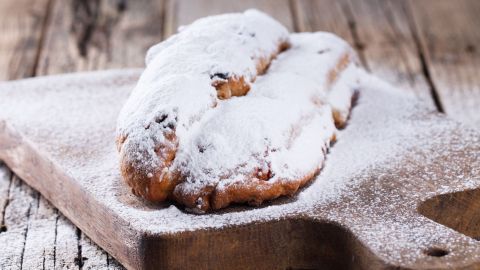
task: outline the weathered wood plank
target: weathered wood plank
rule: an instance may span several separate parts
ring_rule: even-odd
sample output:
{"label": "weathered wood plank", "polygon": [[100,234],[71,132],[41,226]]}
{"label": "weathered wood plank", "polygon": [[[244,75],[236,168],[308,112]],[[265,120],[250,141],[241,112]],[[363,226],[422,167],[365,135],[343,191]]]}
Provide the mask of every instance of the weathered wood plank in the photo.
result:
{"label": "weathered wood plank", "polygon": [[91,1],[69,0],[67,1],[55,1],[52,10],[52,17],[49,23],[44,45],[41,53],[37,72],[42,75],[109,68],[140,67],[144,65],[144,55],[148,47],[161,40],[163,25],[163,0],[150,1],[146,0],[138,1]]}
{"label": "weathered wood plank", "polygon": [[9,198],[9,203],[5,211],[5,224],[7,228],[12,227],[27,227],[28,221],[32,208],[38,199],[39,194],[31,188],[20,179],[16,176],[14,176],[10,187]]}
{"label": "weathered wood plank", "polygon": [[9,202],[9,193],[12,175],[11,171],[0,161],[0,234],[8,230],[4,222],[5,220],[5,210]]}
{"label": "weathered wood plank", "polygon": [[67,219],[63,215],[59,214],[59,217],[57,221],[56,234],[56,243],[55,241],[56,250],[55,269],[79,269],[82,261],[79,251],[80,249],[79,243],[80,233],[77,234],[77,228]]}
{"label": "weathered wood plank", "polygon": [[[56,1],[52,6],[52,13],[45,39],[45,43],[41,52],[37,73],[41,75],[107,68],[120,68],[144,65],[144,55],[149,46],[160,41],[162,37],[163,23],[164,2],[160,0],[154,1],[72,1]],[[56,256],[55,267],[61,269],[65,268],[100,269],[108,268],[117,269],[124,269],[112,258],[108,258],[106,253],[93,243],[59,213],[56,231]]]}
{"label": "weathered wood plank", "polygon": [[101,269],[109,269],[109,259],[106,257],[108,256],[106,252],[100,248],[91,240],[84,234],[81,235],[80,243],[82,248],[82,253],[81,251],[83,266],[82,264],[82,269],[86,270]]}
{"label": "weathered wood plank", "polygon": [[409,11],[412,15],[412,20],[417,32],[419,43],[434,85],[439,102],[443,109],[449,116],[478,128],[480,124],[480,116],[478,108],[480,108],[480,50],[478,46],[480,42],[480,33],[479,29],[480,21],[480,2],[467,0],[449,1],[441,0],[433,2],[422,0],[420,1],[410,1]]}
{"label": "weathered wood plank", "polygon": [[[0,80],[16,79],[34,76],[45,28],[45,24],[48,18],[50,0],[29,1],[25,0],[9,0],[0,2],[0,48]],[[25,258],[31,259],[23,253],[27,250],[25,244],[29,225],[30,211],[38,194],[23,183],[17,178],[12,178],[11,173],[4,165],[0,165],[0,208],[1,212],[0,221],[0,245],[2,249],[0,256],[0,269],[19,269]]]}
{"label": "weathered wood plank", "polygon": [[[17,241],[18,238],[23,238],[23,234],[24,232],[23,228],[17,230],[11,227],[10,230],[12,231],[7,234],[8,228],[5,224],[5,209],[9,203],[9,194],[12,175],[9,169],[2,163],[0,163],[0,207],[1,211],[0,222],[0,244],[3,248],[3,250],[0,254],[0,269],[13,269],[18,266],[19,260],[19,256],[15,256],[15,254],[19,254],[21,249],[23,245],[23,241]],[[12,243],[8,245],[7,243]]]}
{"label": "weathered wood plank", "polygon": [[56,220],[57,216],[55,208],[47,201],[42,197],[40,195],[36,203],[32,208],[28,225],[28,231],[25,244],[22,268],[27,269],[54,269],[55,265],[55,254]]}
{"label": "weathered wood plank", "polygon": [[[6,213],[6,220],[7,228],[12,228],[0,234],[0,245],[9,247],[0,257],[0,269],[17,269],[21,267],[25,269],[75,269],[79,268],[86,269],[124,269],[112,258],[107,258],[107,254],[78,230],[74,225],[61,214],[57,214],[57,210],[47,201],[15,176],[10,191],[10,201]],[[2,176],[8,177],[9,170],[2,170]]]}
{"label": "weathered wood plank", "polygon": [[20,269],[21,265],[22,256],[22,252],[24,245],[24,241],[18,239],[24,239],[25,233],[24,227],[18,228],[12,227],[8,233],[0,233],[0,244],[2,248],[2,252],[0,252],[0,269],[9,270],[15,270]]}
{"label": "weathered wood plank", "polygon": [[360,44],[364,44],[362,49],[369,68],[373,73],[399,87],[413,92],[419,97],[426,101],[431,108],[435,108],[430,87],[424,73],[422,64],[417,46],[409,24],[407,15],[405,11],[405,1],[379,0],[365,0],[355,1],[349,0],[348,8],[351,12],[352,16],[351,20],[355,23],[355,29]]}
{"label": "weathered wood plank", "polygon": [[0,269],[20,269],[23,263],[26,239],[29,227],[28,225],[32,208],[38,199],[39,194],[24,183],[18,177],[14,176],[10,185],[9,198],[8,197],[9,202],[5,210],[4,223],[7,229],[7,231],[0,234],[0,246],[5,247],[5,251],[0,253]]}
{"label": "weathered wood plank", "polygon": [[343,38],[355,47],[365,67],[374,73],[395,85],[413,92],[426,101],[428,105],[434,108],[434,104],[430,92],[430,88],[424,75],[415,42],[407,21],[402,2],[396,1],[367,0],[355,1],[346,0],[340,1],[331,0],[311,1],[304,1],[296,0],[293,5],[299,31],[325,31],[332,32]]}
{"label": "weathered wood plank", "polygon": [[9,247],[4,254],[0,255],[0,270],[3,267],[14,269],[24,268],[25,269],[73,269],[79,267],[78,251],[79,245],[77,232],[75,226],[62,216],[60,217],[61,221],[57,229],[57,220],[59,216],[55,208],[35,191],[14,175],[9,194],[9,202],[5,211],[5,224],[8,230],[0,234],[0,245]]}
{"label": "weathered wood plank", "polygon": [[319,0],[295,0],[292,4],[292,8],[294,13],[298,32],[306,32],[325,31],[332,32],[344,39],[351,44],[356,44],[350,28],[348,25],[348,19],[345,14],[343,5],[345,5],[345,1]]}
{"label": "weathered wood plank", "polygon": [[17,177],[14,176],[10,188],[8,202],[5,212],[5,225],[7,230],[0,235],[0,243],[5,243],[1,246],[11,246],[12,248],[6,251],[4,260],[5,264],[0,263],[2,267],[11,267],[16,270],[19,267],[26,269],[53,269],[55,264],[54,260],[55,254],[55,229],[56,211],[53,206],[49,203],[36,192]]}
{"label": "weathered wood plank", "polygon": [[[38,58],[38,53],[41,46],[45,25],[48,15],[49,0],[30,1],[26,0],[9,0],[0,2],[0,48],[0,80],[16,79],[34,76]],[[13,179],[10,171],[2,164],[0,168],[0,245],[2,249],[0,256],[0,269],[20,269],[24,257],[25,243],[31,204],[38,195],[17,178]]]}
{"label": "weathered wood plank", "polygon": [[107,259],[108,269],[111,270],[121,270],[125,269],[118,261],[114,259],[111,255],[107,254]]}
{"label": "weathered wood plank", "polygon": [[111,38],[111,61],[108,66],[110,68],[143,67],[144,63],[145,54],[149,47],[157,43],[162,39],[164,24],[165,1],[161,0],[137,0],[133,1],[129,1],[123,14],[116,28],[112,33]]}
{"label": "weathered wood plank", "polygon": [[38,52],[41,42],[44,23],[47,17],[49,0],[38,0],[34,1],[26,0],[1,0],[0,6],[0,80],[4,80],[15,79],[33,76],[37,60]]}
{"label": "weathered wood plank", "polygon": [[290,4],[288,0],[248,0],[244,1],[204,0],[193,1],[187,0],[171,0],[166,10],[167,14],[165,24],[165,37],[168,37],[177,31],[178,26],[189,24],[199,18],[206,16],[229,12],[240,12],[250,8],[255,8],[265,12],[281,22],[284,26],[285,25],[291,32],[294,28],[292,16],[290,9]]}

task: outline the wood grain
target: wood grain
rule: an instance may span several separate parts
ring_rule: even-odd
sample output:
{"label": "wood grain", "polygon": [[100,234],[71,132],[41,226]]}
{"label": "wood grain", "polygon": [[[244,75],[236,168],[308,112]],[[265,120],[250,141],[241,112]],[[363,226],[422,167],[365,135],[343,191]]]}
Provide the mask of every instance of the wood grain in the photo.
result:
{"label": "wood grain", "polygon": [[37,59],[44,32],[44,26],[48,13],[50,0],[40,0],[36,1],[22,0],[1,0],[0,6],[0,80],[18,79],[35,75]]}
{"label": "wood grain", "polygon": [[[53,1],[51,13],[45,34],[45,40],[40,52],[36,74],[41,75],[97,69],[118,68],[144,65],[144,55],[149,46],[158,42],[162,37],[164,5],[164,1],[76,1],[71,1]],[[57,234],[55,243],[52,245],[56,247],[55,265],[60,268],[100,268],[123,269],[118,263],[84,235],[76,228],[62,215],[55,214],[49,219],[56,220],[55,226],[48,228]],[[37,235],[43,233],[33,230],[31,234]]]}
{"label": "wood grain", "polygon": [[414,24],[416,28],[422,55],[427,63],[439,102],[444,110],[449,116],[478,128],[480,124],[480,49],[478,45],[480,41],[480,32],[477,28],[480,24],[480,2],[467,0],[451,1],[440,0],[436,2],[421,0],[409,2]]}
{"label": "wood grain", "polygon": [[40,54],[37,73],[42,75],[90,70],[127,67],[143,67],[145,51],[152,45],[160,41],[162,36],[164,4],[162,0],[151,1],[147,0],[137,1],[92,1],[68,0],[66,1],[55,1],[52,7],[52,13],[45,36],[45,43]]}
{"label": "wood grain", "polygon": [[44,198],[37,194],[36,193],[37,200],[32,204],[28,224],[28,231],[26,235],[22,263],[21,268],[26,269],[54,269],[55,265],[56,245],[55,241],[56,237],[56,226],[57,210]]}
{"label": "wood grain", "polygon": [[12,175],[11,171],[4,164],[0,162],[0,233],[7,231],[7,228],[5,224],[5,212],[6,208],[10,201],[9,200],[9,194]]}
{"label": "wood grain", "polygon": [[419,206],[419,211],[426,216],[439,223],[452,228],[479,241],[480,239],[480,211],[477,210],[480,208],[480,189],[474,189],[461,192],[446,194],[434,197],[426,201]]}
{"label": "wood grain", "polygon": [[325,31],[334,33],[345,40],[350,44],[355,45],[355,40],[349,25],[349,21],[345,13],[345,1],[319,0],[320,1],[312,0],[296,0],[292,2],[292,9],[295,20],[295,24],[297,27],[296,31],[301,32],[306,32]]}
{"label": "wood grain", "polygon": [[107,258],[108,254],[102,249],[97,246],[92,240],[82,233],[80,241],[81,248],[81,259],[82,257],[81,263],[83,269],[95,269],[93,268],[108,269],[109,267],[109,259]]}
{"label": "wood grain", "polygon": [[423,71],[423,67],[419,57],[419,52],[413,36],[405,10],[405,1],[362,0],[358,1],[353,0],[349,0],[348,10],[349,8],[352,17],[350,20],[355,23],[355,29],[358,39],[357,43],[362,44],[363,53],[368,62],[367,66],[374,74],[405,90],[414,92],[419,97],[426,101],[432,109],[435,109],[435,105],[431,95],[431,90],[427,80]]}
{"label": "wood grain", "polygon": [[[0,169],[0,208],[1,212],[0,235],[0,244],[4,249],[0,256],[0,269],[21,269],[22,267],[34,269],[38,266],[51,266],[51,250],[55,248],[53,242],[47,242],[44,249],[48,249],[47,254],[40,254],[35,251],[43,249],[43,245],[32,245],[34,236],[38,236],[45,240],[43,233],[49,231],[45,236],[49,236],[49,232],[55,232],[55,226],[51,224],[49,228],[39,228],[37,222],[31,220],[31,212],[35,206],[34,202],[38,201],[39,195],[16,177],[14,177],[8,169],[2,165]],[[47,0],[31,1],[17,1],[9,0],[0,2],[0,60],[0,80],[18,79],[36,75],[36,69],[38,61],[38,56],[42,44],[51,1]],[[41,230],[42,233],[32,233]],[[28,231],[32,232],[29,238]]]}
{"label": "wood grain", "polygon": [[[147,48],[162,38],[164,1],[90,1],[36,1],[34,6],[28,5],[27,1],[2,1],[1,11],[10,11],[5,18],[5,31],[12,34],[5,36],[9,43],[0,41],[0,46],[13,44],[21,55],[13,54],[12,59],[19,62],[2,65],[9,68],[9,78],[96,69],[135,66],[143,66],[144,54]],[[53,265],[58,268],[100,268],[123,269],[117,262],[89,240],[56,210],[44,214],[37,218],[36,212],[43,209],[37,207],[43,203],[32,206],[31,212],[20,211],[16,214],[25,218],[20,224],[28,228],[21,238],[15,238],[14,232],[4,232],[4,238],[11,236],[16,239],[17,251],[7,255],[15,258],[16,266],[24,265],[32,269],[39,265],[47,267]],[[38,194],[24,195],[14,192],[14,196],[31,196],[27,199],[45,201],[38,199]],[[4,211],[7,205],[8,197],[1,197]],[[10,22],[16,17],[22,18],[18,25]],[[15,211],[13,203],[6,211]],[[10,186],[9,179],[3,186]],[[4,51],[13,51],[8,46]],[[24,69],[16,70],[16,66]],[[21,225],[15,223],[14,228]],[[24,32],[12,33],[19,30]]]}
{"label": "wood grain", "polygon": [[65,216],[61,215],[57,219],[56,233],[57,232],[55,247],[56,245],[56,266],[60,269],[74,269],[79,268],[83,265],[81,263],[83,260],[81,253],[81,247],[79,244],[79,238],[81,234],[78,228],[76,228]]}
{"label": "wood grain", "polygon": [[380,1],[371,0],[349,1],[322,0],[318,1],[305,1],[299,0],[294,2],[294,8],[299,31],[325,31],[332,32],[342,37],[355,47],[364,66],[378,76],[407,91],[411,91],[424,100],[434,109],[434,103],[430,93],[430,88],[423,72],[421,63],[418,57],[418,52],[404,10],[402,1]]}
{"label": "wood grain", "polygon": [[223,13],[232,12],[241,12],[250,8],[255,8],[265,12],[285,25],[291,32],[294,27],[290,7],[289,0],[249,0],[245,1],[223,0],[201,0],[197,1],[183,0],[171,0],[168,5],[165,26],[165,38],[176,32],[179,26],[189,24],[201,17]]}
{"label": "wood grain", "polygon": [[8,198],[9,203],[5,210],[4,221],[4,225],[7,231],[0,234],[0,243],[10,243],[7,245],[2,245],[6,248],[5,252],[0,252],[0,264],[1,268],[10,269],[20,269],[24,260],[25,244],[29,228],[30,218],[30,212],[39,196],[37,192],[32,189],[19,178],[14,176],[10,185],[9,197]]}

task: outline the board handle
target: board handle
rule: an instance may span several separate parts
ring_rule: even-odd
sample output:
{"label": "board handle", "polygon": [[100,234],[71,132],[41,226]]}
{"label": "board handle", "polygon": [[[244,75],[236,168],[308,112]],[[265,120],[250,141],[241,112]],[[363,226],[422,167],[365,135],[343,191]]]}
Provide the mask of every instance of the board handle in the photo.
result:
{"label": "board handle", "polygon": [[355,216],[345,211],[343,216],[338,216],[325,218],[325,212],[311,215],[309,217],[311,221],[316,223],[318,230],[323,230],[326,224],[333,224],[337,232],[329,234],[343,234],[343,241],[337,241],[337,245],[343,246],[332,250],[341,250],[345,259],[350,261],[348,269],[388,269],[392,268],[399,269],[476,269],[480,268],[480,242],[432,220],[418,213],[416,209],[408,212],[403,211],[392,213],[390,208],[390,214],[388,210],[380,211],[373,211],[379,215],[366,210],[359,216],[362,211],[357,211]]}

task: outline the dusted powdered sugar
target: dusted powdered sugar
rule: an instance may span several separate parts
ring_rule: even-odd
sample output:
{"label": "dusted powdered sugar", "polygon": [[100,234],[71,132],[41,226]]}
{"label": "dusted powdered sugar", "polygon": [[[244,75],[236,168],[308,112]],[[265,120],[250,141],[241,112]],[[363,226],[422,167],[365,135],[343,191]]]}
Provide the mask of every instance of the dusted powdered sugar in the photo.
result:
{"label": "dusted powdered sugar", "polygon": [[[176,35],[150,49],[146,57],[147,67],[119,116],[117,129],[123,163],[132,164],[133,169],[155,181],[152,176],[163,167],[163,172],[180,172],[182,182],[179,186],[185,193],[198,192],[206,187],[220,187],[229,183],[241,184],[258,172],[259,177],[267,173],[270,181],[298,181],[319,170],[323,164],[325,154],[336,131],[332,114],[340,115],[344,122],[348,117],[355,88],[355,54],[347,43],[332,34],[323,32],[288,35],[285,28],[268,16],[255,10],[250,10],[243,13],[215,16],[201,19],[184,28]],[[217,76],[235,76],[249,81],[251,90],[246,96],[220,101],[212,84],[212,78]],[[271,64],[265,75],[257,76],[259,59],[268,60],[279,51],[279,45],[288,40],[291,48],[277,57]],[[165,156],[163,149],[173,149],[175,156],[171,165],[161,158]],[[168,134],[173,130],[176,137],[167,139]]]}
{"label": "dusted powdered sugar", "polygon": [[[315,33],[293,34],[290,38],[291,48],[277,57],[271,64],[267,73],[257,78],[250,91],[246,96],[228,99],[219,104],[215,110],[205,116],[187,138],[181,143],[174,163],[186,178],[179,186],[183,193],[197,193],[207,186],[216,186],[217,190],[229,185],[236,184],[241,185],[250,178],[255,171],[274,174],[267,180],[272,183],[279,181],[297,181],[318,170],[323,164],[326,152],[336,131],[332,115],[331,104],[348,116],[353,95],[358,86],[358,69],[353,62],[354,54],[346,43],[331,34],[321,32]],[[338,70],[339,78],[329,82],[329,74],[335,70],[343,55],[351,55],[350,65],[344,70]],[[302,68],[295,69],[302,60]]]}
{"label": "dusted powdered sugar", "polygon": [[257,10],[252,9],[244,12],[219,15],[202,18],[187,26],[181,27],[179,33],[149,49],[146,58],[148,77],[153,80],[165,73],[180,74],[187,73],[213,75],[217,73],[229,72],[238,75],[245,76],[248,81],[256,77],[257,69],[254,59],[267,58],[278,50],[280,44],[288,40],[288,30],[269,16]]}
{"label": "dusted powdered sugar", "polygon": [[[346,56],[348,63],[354,63],[358,62],[355,53],[348,43],[332,33],[324,32],[316,32],[314,33],[301,33],[291,34],[291,40],[292,46],[288,51],[279,56],[278,60],[281,64],[272,65],[269,71],[270,73],[285,72],[299,75],[306,81],[312,81],[316,83],[318,88],[323,89],[324,94],[328,96],[328,102],[336,112],[337,111],[346,119],[349,113],[351,105],[351,97],[356,89],[355,83],[356,79],[355,65],[349,65],[349,72],[341,72],[336,66],[341,58]],[[329,74],[332,70],[340,72],[340,78],[337,78],[334,82],[330,81]],[[299,89],[303,87],[303,82],[298,82],[295,87]],[[334,83],[334,90],[330,89],[332,83]]]}
{"label": "dusted powdered sugar", "polygon": [[[243,77],[247,83],[251,81],[257,76],[257,66],[259,59],[267,60],[278,52],[280,44],[288,40],[288,30],[265,14],[255,10],[248,10],[243,13],[214,16],[198,20],[167,40],[151,48],[146,57],[147,66],[130,97],[122,110],[118,119],[117,130],[119,137],[129,137],[123,146],[128,158],[137,160],[136,165],[140,169],[153,172],[161,161],[154,152],[155,145],[174,143],[165,140],[164,133],[175,127],[175,134],[180,141],[192,124],[200,119],[204,113],[213,107],[219,102],[216,91],[212,84],[212,80],[218,73],[222,76]],[[164,120],[160,124],[158,119]]]}

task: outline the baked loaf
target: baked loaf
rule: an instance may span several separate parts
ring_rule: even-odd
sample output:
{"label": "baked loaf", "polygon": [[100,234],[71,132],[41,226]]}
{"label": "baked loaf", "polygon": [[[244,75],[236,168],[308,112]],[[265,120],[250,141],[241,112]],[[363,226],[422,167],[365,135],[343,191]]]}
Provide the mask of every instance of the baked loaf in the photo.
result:
{"label": "baked loaf", "polygon": [[348,44],[332,34],[322,33],[289,34],[285,28],[268,16],[254,9],[243,13],[214,16],[198,20],[167,40],[151,48],[147,54],[147,67],[120,114],[117,126],[117,141],[122,175],[135,194],[151,201],[174,200],[197,212],[223,208],[234,202],[256,204],[284,195],[292,195],[322,168],[330,142],[335,139],[337,128],[346,124],[356,90],[356,73],[355,56]]}
{"label": "baked loaf", "polygon": [[171,168],[179,145],[194,124],[202,119],[204,114],[216,107],[220,100],[235,96],[244,95],[258,75],[264,73],[271,60],[281,51],[288,47],[288,31],[281,25],[266,15],[253,9],[241,14],[229,14],[203,18],[184,28],[177,34],[150,49],[147,54],[146,61],[147,66],[131,96],[120,113],[117,134],[117,145],[120,152],[122,175],[135,194],[152,201],[162,201],[168,198],[180,178]]}

